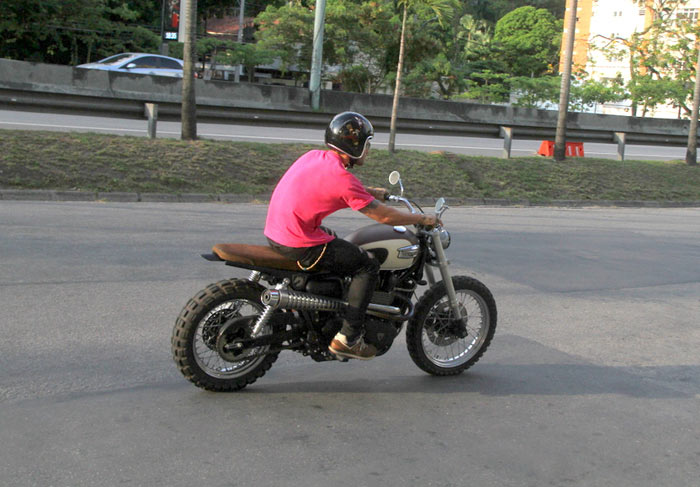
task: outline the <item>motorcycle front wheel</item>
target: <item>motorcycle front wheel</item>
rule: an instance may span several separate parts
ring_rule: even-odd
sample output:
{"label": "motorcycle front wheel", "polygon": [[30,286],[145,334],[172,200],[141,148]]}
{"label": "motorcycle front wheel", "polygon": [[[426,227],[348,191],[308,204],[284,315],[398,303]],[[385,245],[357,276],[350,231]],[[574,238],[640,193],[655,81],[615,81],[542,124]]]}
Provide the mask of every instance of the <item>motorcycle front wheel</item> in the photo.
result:
{"label": "motorcycle front wheel", "polygon": [[[268,347],[260,347],[256,349],[243,351],[238,357],[222,357],[217,348],[217,341],[221,327],[233,319],[242,318],[236,322],[241,324],[231,330],[232,338],[249,338],[252,325],[263,310],[260,297],[265,288],[251,281],[234,279],[221,281],[210,285],[190,299],[177,318],[173,331],[171,342],[173,357],[177,366],[185,378],[201,388],[212,391],[236,391],[254,382],[265,374],[276,360],[280,352],[266,353]],[[265,334],[272,332],[268,325],[261,333]]]}
{"label": "motorcycle front wheel", "polygon": [[454,318],[444,283],[439,281],[425,293],[417,303],[415,313],[407,325],[406,334],[407,348],[412,359],[417,366],[430,374],[443,376],[460,374],[479,360],[489,345],[494,335],[497,321],[497,312],[494,298],[486,286],[478,280],[464,276],[456,276],[452,278],[461,315],[466,321],[466,328]]}

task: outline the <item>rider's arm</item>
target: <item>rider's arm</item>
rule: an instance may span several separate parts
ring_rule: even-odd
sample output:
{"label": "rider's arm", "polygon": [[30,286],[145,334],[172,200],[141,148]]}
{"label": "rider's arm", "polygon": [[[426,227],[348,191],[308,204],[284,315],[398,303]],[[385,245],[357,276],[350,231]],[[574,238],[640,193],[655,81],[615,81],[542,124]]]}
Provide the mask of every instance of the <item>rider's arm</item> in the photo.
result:
{"label": "rider's arm", "polygon": [[367,187],[365,188],[368,193],[375,198],[380,201],[384,201],[389,193],[388,189],[383,188]]}
{"label": "rider's arm", "polygon": [[404,225],[417,224],[427,226],[435,226],[439,221],[437,217],[423,214],[414,214],[391,207],[384,204],[375,199],[367,206],[359,210],[360,212],[379,223],[391,225]]}

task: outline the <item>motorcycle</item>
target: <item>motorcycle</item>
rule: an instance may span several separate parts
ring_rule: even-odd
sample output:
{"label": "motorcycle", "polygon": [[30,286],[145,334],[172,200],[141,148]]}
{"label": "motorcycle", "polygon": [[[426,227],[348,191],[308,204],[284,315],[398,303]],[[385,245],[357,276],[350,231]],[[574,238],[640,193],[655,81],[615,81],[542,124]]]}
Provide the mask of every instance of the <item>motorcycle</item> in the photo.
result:
{"label": "motorcycle", "polygon": [[[205,259],[252,271],[247,279],[223,280],[208,286],[189,300],[176,320],[171,341],[173,357],[181,373],[198,387],[213,391],[237,391],[254,382],[268,372],[282,350],[293,350],[319,362],[340,360],[328,350],[331,340],[341,328],[343,311],[347,304],[344,300],[351,278],[324,271],[305,271],[267,246],[236,244],[215,244],[211,253],[202,255]],[[478,361],[487,349],[495,333],[497,318],[496,304],[491,292],[483,283],[471,277],[450,275],[445,249],[449,247],[452,238],[444,226],[427,228],[416,225],[414,232],[404,226],[370,224],[344,237],[372,254],[381,262],[379,277],[366,313],[364,341],[375,345],[378,357],[388,351],[406,323],[406,344],[411,359],[421,370],[436,376],[459,375]],[[401,195],[389,195],[386,199],[405,205],[411,213],[423,212],[419,205],[404,197],[404,188],[399,173],[394,170],[388,179],[392,186],[399,185]],[[444,198],[439,198],[434,207],[439,219],[447,209]],[[430,286],[418,299],[417,286]],[[442,280],[436,280],[435,267]]]}

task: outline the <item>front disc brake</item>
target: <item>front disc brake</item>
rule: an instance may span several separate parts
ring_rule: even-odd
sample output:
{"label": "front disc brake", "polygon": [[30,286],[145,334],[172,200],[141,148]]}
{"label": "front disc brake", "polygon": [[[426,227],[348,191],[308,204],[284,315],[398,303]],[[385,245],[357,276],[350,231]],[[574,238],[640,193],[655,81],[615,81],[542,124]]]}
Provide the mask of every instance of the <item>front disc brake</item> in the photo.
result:
{"label": "front disc brake", "polygon": [[[461,330],[464,326],[461,322],[452,318],[452,312],[448,301],[436,304],[425,323],[425,329],[428,339],[434,344],[441,347],[448,346],[458,341],[462,336]],[[459,303],[460,311],[464,321],[466,321],[467,312],[463,305]]]}

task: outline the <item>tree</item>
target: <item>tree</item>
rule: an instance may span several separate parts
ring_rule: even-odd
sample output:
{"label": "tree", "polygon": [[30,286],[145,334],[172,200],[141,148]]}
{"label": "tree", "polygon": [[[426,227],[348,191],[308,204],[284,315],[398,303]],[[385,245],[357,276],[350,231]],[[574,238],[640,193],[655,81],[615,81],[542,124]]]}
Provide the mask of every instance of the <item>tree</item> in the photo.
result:
{"label": "tree", "polygon": [[670,101],[686,113],[690,113],[688,101],[692,91],[695,60],[694,42],[700,32],[696,20],[681,15],[678,9],[687,4],[689,0],[656,0],[650,3],[643,0],[635,0],[639,6],[648,10],[648,15],[651,19],[642,30],[635,32],[628,37],[598,35],[591,48],[602,52],[609,60],[628,60],[628,90],[632,104],[632,115],[637,116],[639,106],[642,105],[642,117],[657,105]]}
{"label": "tree", "polygon": [[[311,57],[313,45],[313,30],[314,14],[311,9],[300,2],[296,3],[291,2],[280,7],[269,6],[255,18],[258,26],[256,38],[261,48],[277,52],[280,62],[280,70],[284,73],[292,67],[296,68],[303,67],[307,69],[311,64]],[[325,45],[328,41],[324,38],[324,52],[328,52]]]}
{"label": "tree", "polygon": [[160,40],[158,35],[160,10],[158,0],[133,0],[129,2],[114,0],[73,0],[69,2],[57,0],[3,0],[0,4],[0,57],[33,61],[74,65],[126,51],[157,52]]}
{"label": "tree", "polygon": [[549,11],[528,6],[517,9],[507,14],[496,23],[494,35],[494,41],[500,45],[502,59],[506,65],[509,72],[516,76],[537,76],[554,72],[558,59],[563,23],[555,18]]}
{"label": "tree", "polygon": [[244,66],[248,75],[248,82],[254,82],[255,68],[260,65],[269,64],[273,62],[276,56],[276,52],[263,48],[256,44],[243,44],[235,43],[227,49],[221,51],[215,56],[217,62],[223,63],[231,65],[236,65],[240,64]]}
{"label": "tree", "polygon": [[559,20],[564,18],[566,0],[472,0],[464,2],[468,13],[476,18],[487,22],[493,25],[501,18],[508,13],[522,6],[529,6],[546,9]]}
{"label": "tree", "polygon": [[343,90],[373,93],[383,84],[395,64],[392,60],[393,46],[398,44],[397,26],[391,2],[370,0],[343,1],[331,0],[327,4],[325,38],[328,42],[324,47],[325,59],[326,63],[341,66],[334,80],[342,82]]}
{"label": "tree", "polygon": [[181,140],[195,140],[197,136],[196,113],[196,101],[194,79],[195,45],[196,40],[197,18],[197,0],[182,0],[188,2],[186,22],[186,30],[184,42],[184,58],[182,92],[181,123]]}
{"label": "tree", "polygon": [[479,20],[468,14],[462,15],[464,8],[456,10],[451,22],[446,22],[441,25],[431,21],[432,17],[422,18],[415,16],[408,30],[413,33],[409,50],[406,56],[405,78],[402,83],[405,95],[417,97],[432,97],[437,94],[440,98],[448,99],[466,90],[468,86],[468,81],[472,73],[489,70],[498,71],[497,62],[493,62],[491,29],[485,21]]}
{"label": "tree", "polygon": [[433,12],[436,18],[440,23],[451,15],[453,3],[449,0],[398,0],[398,5],[402,11],[402,17],[399,56],[396,74],[396,81],[393,100],[390,128],[389,146],[389,151],[393,153],[395,150],[396,122],[398,110],[398,104],[401,87],[401,76],[403,68],[405,45],[407,18],[409,9],[412,10],[425,9]]}
{"label": "tree", "polygon": [[[334,80],[343,83],[344,88],[354,91],[373,93],[384,81],[392,66],[388,61],[392,47],[398,40],[394,35],[394,13],[389,2],[372,0],[328,0],[326,10],[323,49],[323,66],[338,66],[341,70],[332,76]],[[279,6],[270,6],[255,18],[259,28],[255,35],[261,48],[278,53],[283,73],[293,67],[298,74],[309,69],[313,44],[312,38],[314,17],[313,5],[300,1]]]}
{"label": "tree", "polygon": [[467,90],[455,98],[477,101],[484,104],[493,103],[500,103],[508,101],[510,93],[510,89],[509,81],[511,77],[507,74],[493,72],[489,70],[473,73],[467,83]]}
{"label": "tree", "polygon": [[[629,96],[621,79],[597,81],[580,77],[572,80],[569,107],[570,111],[584,111],[595,105],[622,101]],[[536,78],[526,77],[517,77],[508,79],[511,92],[515,97],[514,106],[533,108],[540,108],[544,106],[556,104],[560,99],[561,76],[545,76]]]}

